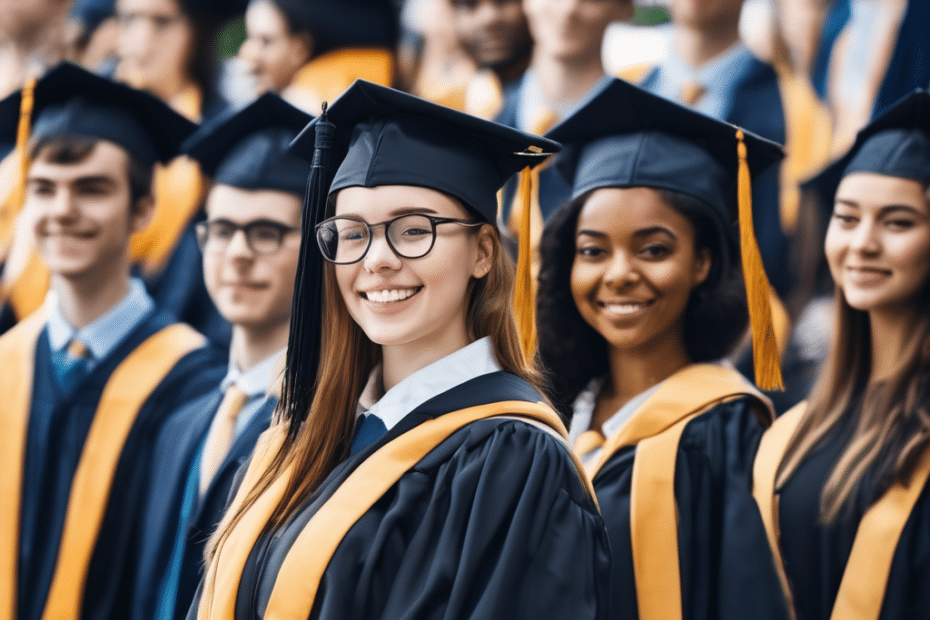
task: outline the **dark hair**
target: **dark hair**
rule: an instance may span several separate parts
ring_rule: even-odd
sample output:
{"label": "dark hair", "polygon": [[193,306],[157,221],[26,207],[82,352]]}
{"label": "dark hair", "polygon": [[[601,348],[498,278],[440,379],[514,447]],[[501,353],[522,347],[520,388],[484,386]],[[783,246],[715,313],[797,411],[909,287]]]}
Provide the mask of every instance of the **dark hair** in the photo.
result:
{"label": "dark hair", "polygon": [[[47,162],[60,165],[68,165],[80,163],[87,159],[101,140],[87,137],[62,135],[42,138],[35,141],[30,148],[30,160],[42,159]],[[154,169],[153,165],[144,164],[127,151],[128,166],[127,175],[130,194],[130,207],[132,211],[136,211],[141,200],[152,196]]]}
{"label": "dark hair", "polygon": [[[591,379],[605,373],[608,365],[609,346],[602,336],[583,319],[574,302],[570,281],[576,249],[575,236],[579,214],[595,189],[572,200],[557,211],[546,224],[541,243],[541,266],[537,299],[537,314],[540,357],[552,387],[554,404],[561,413],[570,415],[572,402]],[[706,280],[693,290],[686,306],[683,319],[684,344],[689,357],[696,362],[716,360],[731,352],[743,336],[748,325],[749,317],[736,237],[713,208],[698,199],[682,193],[664,189],[659,191],[663,201],[689,220],[695,231],[696,249],[708,249],[712,255],[710,271]]]}

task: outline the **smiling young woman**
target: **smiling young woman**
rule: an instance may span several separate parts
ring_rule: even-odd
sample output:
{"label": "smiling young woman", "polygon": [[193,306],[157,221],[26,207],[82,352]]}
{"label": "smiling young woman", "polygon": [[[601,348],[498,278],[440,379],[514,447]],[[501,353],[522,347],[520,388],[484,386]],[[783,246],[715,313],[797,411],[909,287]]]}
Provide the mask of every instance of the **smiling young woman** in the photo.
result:
{"label": "smiling young woman", "polygon": [[925,486],[930,470],[930,192],[930,92],[917,90],[861,131],[852,149],[808,184],[818,195],[829,223],[825,241],[826,257],[836,286],[834,330],[831,350],[808,400],[780,418],[764,438],[755,463],[755,492],[766,519],[772,547],[783,559],[785,586],[792,596],[798,618],[848,618],[853,620],[926,617],[930,612],[930,598],[924,586],[930,576],[930,507]]}
{"label": "smiling young woman", "polygon": [[[757,176],[781,157],[777,146],[754,136],[738,137],[738,129],[667,101],[618,80],[547,135],[568,145],[555,164],[573,186],[573,199],[553,216],[544,232],[538,303],[541,356],[555,389],[555,405],[572,418],[570,434],[592,480],[610,535],[613,563],[614,618],[672,619],[784,618],[786,609],[759,514],[751,494],[749,462],[772,414],[769,402],[735,370],[719,363],[744,336],[751,315],[767,308],[749,308],[740,265],[737,212],[749,206],[737,203],[738,165],[737,149],[748,149],[749,168]],[[750,230],[743,230],[743,264],[759,259]],[[766,292],[765,278],[749,271],[748,284]]]}
{"label": "smiling young woman", "polygon": [[[294,141],[298,151],[315,144],[315,161],[303,223],[306,242],[301,253],[280,419],[261,442],[219,532],[196,610],[198,618],[587,618],[607,618],[609,546],[591,491],[565,443],[566,430],[534,385],[538,375],[520,343],[511,300],[514,274],[495,225],[498,190],[515,171],[542,159],[532,154],[557,150],[556,143],[457,112],[360,80]],[[340,159],[334,178],[327,184],[327,147]]]}

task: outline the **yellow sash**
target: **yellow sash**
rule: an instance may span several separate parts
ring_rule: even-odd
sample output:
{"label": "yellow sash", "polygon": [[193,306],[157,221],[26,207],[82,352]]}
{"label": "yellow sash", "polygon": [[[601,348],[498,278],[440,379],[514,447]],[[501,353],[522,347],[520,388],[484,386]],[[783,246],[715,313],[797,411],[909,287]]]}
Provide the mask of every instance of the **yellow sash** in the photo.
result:
{"label": "yellow sash", "polygon": [[764,424],[770,423],[774,416],[770,402],[737,371],[712,364],[696,364],[687,367],[666,380],[643,404],[619,432],[608,438],[601,452],[587,469],[592,479],[613,455],[623,447],[637,445],[632,474],[630,518],[633,560],[640,618],[647,620],[682,620],[682,607],[677,527],[678,519],[674,483],[678,445],[684,429],[691,420],[720,403],[737,398],[749,396],[757,400],[756,412]]}
{"label": "yellow sash", "polygon": [[[399,478],[453,433],[470,423],[492,417],[526,418],[529,423],[539,422],[555,430],[564,442],[566,431],[561,421],[549,407],[541,403],[507,401],[455,411],[425,422],[391,441],[369,457],[342,483],[332,496],[308,522],[288,553],[277,577],[265,614],[266,618],[305,620],[311,612],[319,583],[335,550],[351,527],[396,483]],[[246,513],[209,567],[206,582],[208,586],[200,603],[198,617],[202,620],[232,620],[242,572],[249,555],[275,507],[282,498],[291,470],[287,469]],[[247,492],[267,468],[283,439],[283,430],[279,427],[268,431],[260,442],[242,485],[220,528],[241,504]],[[576,457],[571,456],[590,497],[594,500],[594,492]]]}
{"label": "yellow sash", "polygon": [[313,114],[319,114],[321,105],[324,101],[331,103],[358,78],[391,87],[394,75],[394,57],[386,48],[346,48],[329,52],[310,61],[299,70],[289,86],[283,91],[282,95],[300,107]]}
{"label": "yellow sash", "polygon": [[[930,450],[925,450],[908,485],[895,484],[875,503],[867,510],[860,522],[831,615],[831,620],[877,620],[880,616],[894,555],[904,528],[930,476]],[[792,601],[790,586],[785,572],[779,544],[778,499],[775,493],[775,480],[779,464],[796,429],[805,416],[806,404],[802,403],[780,417],[763,437],[754,465],[754,494],[762,515],[771,547],[778,566],[787,597]]]}
{"label": "yellow sash", "polygon": [[[152,335],[123,360],[107,381],[91,425],[71,487],[55,570],[43,616],[45,620],[80,617],[87,568],[94,549],[108,502],[110,489],[125,441],[141,409],[154,389],[185,354],[206,344],[203,337],[184,324],[173,324]],[[0,340],[0,357],[8,367],[0,376],[0,391],[11,405],[0,421],[3,430],[0,439],[0,463],[4,478],[13,487],[0,498],[0,526],[7,534],[0,545],[0,587],[8,604],[0,613],[9,620],[15,619],[19,519],[23,461],[33,384],[32,376],[36,343],[45,322],[43,315],[35,314],[24,320]]]}

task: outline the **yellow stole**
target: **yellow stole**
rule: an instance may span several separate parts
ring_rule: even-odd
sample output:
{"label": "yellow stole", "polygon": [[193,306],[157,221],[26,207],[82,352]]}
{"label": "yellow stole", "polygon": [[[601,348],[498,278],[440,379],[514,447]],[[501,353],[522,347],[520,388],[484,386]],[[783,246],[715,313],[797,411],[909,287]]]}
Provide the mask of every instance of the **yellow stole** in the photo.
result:
{"label": "yellow stole", "polygon": [[[401,477],[431,451],[456,431],[473,422],[493,417],[513,417],[554,429],[564,444],[565,428],[557,415],[546,404],[518,401],[505,401],[451,412],[423,423],[386,444],[357,467],[310,520],[291,547],[279,572],[265,614],[266,618],[306,620],[312,610],[319,583],[336,549],[348,531]],[[273,510],[282,499],[293,468],[288,467],[257,500],[244,515],[214,558],[207,572],[206,585],[197,616],[201,620],[232,620],[242,573],[249,555],[267,523]],[[285,435],[283,427],[275,427],[266,432],[260,440],[242,484],[219,529],[223,530],[277,453]],[[575,456],[574,462],[592,500],[595,494]]]}
{"label": "yellow stole", "polygon": [[[875,503],[867,510],[860,522],[831,615],[831,620],[878,620],[881,610],[895,552],[907,521],[930,476],[930,449],[922,454],[912,477],[907,485],[895,484]],[[793,601],[779,546],[778,498],[775,492],[775,482],[777,471],[788,445],[806,412],[806,403],[801,403],[779,418],[763,437],[755,460],[753,492],[761,512],[771,547],[787,598]]]}
{"label": "yellow stole", "polygon": [[697,416],[719,404],[740,397],[754,397],[757,402],[756,412],[764,423],[770,423],[774,416],[769,401],[737,371],[712,364],[694,364],[668,378],[642,405],[620,431],[607,439],[600,454],[586,469],[592,479],[617,451],[628,446],[636,446],[632,477],[630,518],[634,572],[640,618],[647,620],[682,620],[682,606],[677,528],[678,520],[674,483],[678,445],[685,426]]}
{"label": "yellow stole", "polygon": [[394,59],[390,51],[384,48],[346,48],[332,51],[315,58],[298,70],[291,83],[282,94],[287,98],[293,98],[298,107],[304,107],[314,114],[318,114],[322,103],[331,102],[344,92],[357,79],[363,79],[382,85],[391,86],[394,75]]}
{"label": "yellow stole", "polygon": [[[107,382],[95,413],[71,487],[56,565],[42,620],[80,617],[86,573],[97,539],[108,502],[112,482],[126,440],[141,409],[152,392],[182,357],[205,344],[204,337],[183,324],[173,324],[152,335],[119,364]],[[4,359],[4,372],[0,374],[0,392],[6,400],[5,414],[0,417],[0,471],[7,485],[0,497],[0,527],[6,534],[0,538],[0,601],[5,601],[0,608],[0,619],[13,620],[16,616],[18,539],[23,467],[31,404],[36,343],[45,324],[43,312],[28,316],[0,339],[0,359]]]}

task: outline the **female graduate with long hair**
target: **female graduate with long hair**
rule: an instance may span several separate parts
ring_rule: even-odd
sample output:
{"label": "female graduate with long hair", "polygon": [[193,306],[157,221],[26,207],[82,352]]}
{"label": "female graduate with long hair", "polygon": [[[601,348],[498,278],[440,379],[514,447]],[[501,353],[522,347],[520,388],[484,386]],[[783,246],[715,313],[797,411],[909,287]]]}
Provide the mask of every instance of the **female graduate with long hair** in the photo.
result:
{"label": "female graduate with long hair", "polygon": [[[513,272],[494,225],[497,192],[510,175],[559,145],[360,80],[297,138],[293,148],[316,147],[304,220],[305,240],[298,274],[280,419],[260,443],[216,539],[213,556],[191,618],[605,618],[609,554],[606,536],[590,490],[562,439],[565,429],[533,385],[538,377],[518,335],[511,304]],[[331,184],[325,181],[328,153],[341,162]]]}
{"label": "female graduate with long hair", "polygon": [[[544,233],[538,301],[540,352],[554,383],[556,405],[572,417],[571,435],[591,477],[611,539],[615,618],[673,619],[784,618],[785,605],[760,516],[751,495],[751,463],[759,438],[773,416],[768,400],[735,370],[718,362],[742,340],[751,316],[759,384],[772,387],[779,377],[767,298],[768,286],[752,233],[750,205],[736,195],[749,197],[750,173],[758,175],[781,158],[779,146],[617,80],[547,135],[567,145],[556,164],[573,185],[573,199],[552,217]],[[739,269],[741,250],[746,285]]]}
{"label": "female graduate with long hair", "polygon": [[930,92],[917,90],[860,132],[852,149],[809,184],[821,195],[825,213],[831,214],[824,247],[836,288],[833,345],[808,400],[780,418],[764,437],[755,463],[754,488],[775,551],[781,556],[786,589],[792,595],[796,617],[803,620],[834,619],[852,620],[930,617],[930,504],[925,487],[930,468],[930,178]]}

